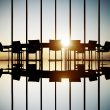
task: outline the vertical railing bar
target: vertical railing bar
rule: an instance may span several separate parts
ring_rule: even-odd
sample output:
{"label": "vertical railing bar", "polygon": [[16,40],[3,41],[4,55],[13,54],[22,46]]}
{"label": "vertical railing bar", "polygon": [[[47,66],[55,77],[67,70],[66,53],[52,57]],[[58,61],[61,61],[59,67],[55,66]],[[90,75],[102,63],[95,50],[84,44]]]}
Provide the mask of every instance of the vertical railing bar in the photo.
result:
{"label": "vertical railing bar", "polygon": [[[13,43],[13,0],[11,0],[11,47]],[[13,88],[13,77],[11,75],[11,110],[13,110],[14,107],[13,104],[14,106],[13,101],[14,103],[13,96],[13,91],[14,93]],[[12,46],[11,48],[11,67],[13,71],[13,57]]]}
{"label": "vertical railing bar", "polygon": [[36,62],[35,60],[36,64],[36,70],[38,66],[37,63],[38,58],[37,55],[37,50],[35,56]]}
{"label": "vertical railing bar", "polygon": [[8,73],[9,71],[9,63],[10,59],[9,61],[10,55],[10,49],[8,47]]}
{"label": "vertical railing bar", "polygon": [[49,50],[49,72],[50,70],[50,48]]}
{"label": "vertical railing bar", "polygon": [[62,65],[63,58],[62,57],[62,47],[61,50],[61,54],[60,52],[61,56],[60,59],[61,57],[61,62],[60,67],[61,65],[61,72],[63,70]]}
{"label": "vertical railing bar", "polygon": [[[69,0],[69,35],[71,41],[71,0]],[[69,79],[69,110],[71,110],[71,83]],[[70,57],[69,62],[70,60],[70,64],[69,67],[70,65],[69,69],[71,70],[71,49],[70,51]]]}
{"label": "vertical railing bar", "polygon": [[[98,44],[100,44],[100,0],[98,0]],[[100,110],[100,74],[98,70],[98,110]],[[100,63],[100,52],[98,52],[98,69],[99,71]],[[100,48],[101,47],[97,48],[100,49]]]}
{"label": "vertical railing bar", "polygon": [[[40,20],[41,18],[40,25],[40,39],[42,44],[42,0],[40,2]],[[41,91],[40,96],[41,97],[40,104],[40,109],[42,110],[42,79],[41,77],[40,86],[40,93]],[[41,72],[43,69],[43,63],[42,56],[43,52],[42,51],[43,51],[41,47],[41,65],[40,64],[41,68]]]}
{"label": "vertical railing bar", "polygon": [[27,78],[28,74],[27,76],[28,72],[27,69],[28,67],[28,50],[27,46],[28,42],[28,0],[26,0],[26,72],[27,70],[26,74],[26,110],[28,110],[28,76]]}
{"label": "vertical railing bar", "polygon": [[[56,11],[57,5],[57,0],[55,0],[55,41],[57,37],[56,35],[57,33],[57,17],[56,19],[57,15],[56,17],[57,13]],[[56,103],[57,98],[56,100],[57,97],[57,92],[56,94],[57,90],[56,91],[57,87],[56,82],[55,83],[55,110],[57,110]],[[57,55],[56,54],[56,50],[55,53],[55,72],[56,70],[56,59]]]}
{"label": "vertical railing bar", "polygon": [[[86,42],[86,0],[84,0],[84,45]],[[84,76],[84,110],[86,110],[86,80]],[[84,51],[84,63],[85,61],[86,55]]]}
{"label": "vertical railing bar", "polygon": [[[71,41],[71,0],[70,0],[69,7],[70,5],[69,12],[69,26],[70,30],[69,28],[70,33],[69,31],[70,35],[70,39]],[[70,71],[71,69],[71,59],[70,61]],[[71,58],[71,49],[70,51],[70,60]],[[71,43],[72,42],[70,42],[70,43]]]}

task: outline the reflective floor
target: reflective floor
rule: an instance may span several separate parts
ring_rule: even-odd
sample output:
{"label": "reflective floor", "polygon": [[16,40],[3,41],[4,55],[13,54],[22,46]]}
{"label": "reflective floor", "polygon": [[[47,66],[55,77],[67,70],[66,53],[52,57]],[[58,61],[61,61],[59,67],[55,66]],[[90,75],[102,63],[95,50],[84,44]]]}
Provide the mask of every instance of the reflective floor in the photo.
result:
{"label": "reflective floor", "polygon": [[[9,75],[2,75],[2,76],[0,79],[0,109],[3,110],[11,110],[11,76]],[[62,78],[62,82],[57,82],[57,110],[69,110],[69,79],[65,79],[67,78],[63,79]],[[25,106],[26,100],[25,102],[26,96],[25,94],[26,90],[26,81],[25,83],[26,78],[25,77],[21,77],[20,81],[18,81],[14,80],[14,110],[25,110]],[[43,104],[43,110],[54,110],[55,104],[54,106],[55,98],[55,83],[53,82],[49,82],[49,80],[48,78],[44,78],[43,81]],[[86,78],[86,106],[87,110],[97,110],[98,104],[98,81],[94,81],[90,82],[88,78]],[[40,110],[40,82],[28,82],[28,104],[29,110]],[[81,82],[72,82],[71,85],[72,92],[71,96],[72,102],[72,110],[83,110],[83,79],[82,77]],[[101,105],[101,110],[109,110],[110,108],[110,103],[109,105],[110,99],[110,80],[106,80],[104,75],[103,75],[99,78],[101,78],[101,86],[100,94],[101,101],[100,99]],[[7,68],[8,61],[0,61],[0,67],[3,68]],[[104,63],[103,61],[103,66],[108,67],[110,66],[110,62],[106,61]],[[95,63],[94,61],[92,62],[93,68],[94,69],[95,67]],[[51,61],[51,69],[54,68],[54,63],[53,65]],[[87,68],[88,66],[88,62],[86,62]],[[45,69],[48,68],[45,64]],[[59,65],[60,65],[60,62],[56,64]],[[45,60],[45,63],[49,63],[47,62]],[[80,61],[79,63],[81,63]],[[61,66],[57,66],[59,67]],[[64,65],[64,62],[63,63]]]}

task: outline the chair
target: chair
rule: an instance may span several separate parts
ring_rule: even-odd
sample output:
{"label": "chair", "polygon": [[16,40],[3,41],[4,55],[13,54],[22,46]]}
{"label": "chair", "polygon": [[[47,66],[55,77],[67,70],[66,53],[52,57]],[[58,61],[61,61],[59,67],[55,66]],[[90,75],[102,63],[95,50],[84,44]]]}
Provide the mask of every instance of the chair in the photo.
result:
{"label": "chair", "polygon": [[97,79],[97,75],[95,70],[90,70],[88,71],[89,81],[96,81]]}
{"label": "chair", "polygon": [[29,41],[28,48],[28,53],[36,53],[36,51],[40,51],[40,44],[39,40],[27,40]]}
{"label": "chair", "polygon": [[110,42],[106,41],[104,45],[101,50],[101,52],[109,52],[110,50]]}
{"label": "chair", "polygon": [[110,67],[102,67],[101,69],[103,74],[105,75],[106,80],[110,79]]}
{"label": "chair", "polygon": [[96,50],[97,42],[98,41],[95,41],[89,40],[88,46],[88,50]]}
{"label": "chair", "polygon": [[22,47],[20,41],[13,41],[12,44],[12,52],[15,53],[20,53],[21,50],[22,52]]}
{"label": "chair", "polygon": [[79,71],[73,70],[75,71],[71,71],[70,74],[69,81],[72,82],[81,82],[81,73]]}
{"label": "chair", "polygon": [[12,70],[12,78],[15,80],[20,80],[20,75],[21,77],[22,68],[21,70],[19,65],[17,65],[13,67]]}
{"label": "chair", "polygon": [[39,82],[39,80],[40,70],[36,70],[36,64],[28,64],[27,72],[29,73],[29,77],[28,81],[34,81],[35,83],[35,81]]}
{"label": "chair", "polygon": [[49,43],[50,47],[49,45],[50,49],[51,50],[56,51],[61,50],[62,46],[61,48],[61,40],[50,40],[50,45]]}
{"label": "chair", "polygon": [[71,40],[70,44],[71,42],[70,48],[71,50],[76,51],[80,50],[81,46],[80,40]]}
{"label": "chair", "polygon": [[58,71],[52,71],[51,70],[50,74],[49,78],[50,76],[49,81],[52,82],[61,82],[61,76]]}
{"label": "chair", "polygon": [[1,43],[0,44],[0,51],[3,51],[3,47]]}
{"label": "chair", "polygon": [[0,69],[0,78],[1,78],[3,71],[3,69]]}

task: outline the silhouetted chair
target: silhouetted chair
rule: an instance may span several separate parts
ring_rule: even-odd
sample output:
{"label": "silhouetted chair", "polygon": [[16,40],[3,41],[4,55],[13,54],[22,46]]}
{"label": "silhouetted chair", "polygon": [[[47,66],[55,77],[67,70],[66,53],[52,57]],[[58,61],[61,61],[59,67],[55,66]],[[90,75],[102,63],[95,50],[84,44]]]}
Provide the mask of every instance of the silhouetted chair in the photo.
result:
{"label": "silhouetted chair", "polygon": [[39,78],[40,70],[36,70],[36,64],[28,64],[27,72],[29,73],[29,77],[28,81],[34,81],[32,82],[36,81],[39,82]]}
{"label": "silhouetted chair", "polygon": [[70,44],[71,42],[70,49],[76,51],[80,50],[81,46],[80,40],[71,40]]}
{"label": "silhouetted chair", "polygon": [[61,50],[62,46],[61,45],[61,40],[50,40],[50,45],[49,43],[50,47],[49,45],[50,49],[51,50],[56,51]]}
{"label": "silhouetted chair", "polygon": [[39,82],[39,78],[40,80],[39,76],[40,70],[37,70],[35,74],[35,71],[31,71],[33,72],[29,73],[29,77],[28,81],[37,82]]}
{"label": "silhouetted chair", "polygon": [[78,71],[71,71],[69,81],[72,82],[81,82],[81,73]]}
{"label": "silhouetted chair", "polygon": [[31,72],[36,70],[36,64],[28,64],[27,68],[28,72]]}
{"label": "silhouetted chair", "polygon": [[52,71],[50,75],[49,81],[52,82],[61,82],[61,75],[57,72],[59,71]]}
{"label": "silhouetted chair", "polygon": [[21,50],[22,52],[22,47],[20,41],[13,41],[12,44],[12,52],[15,53],[20,53]]}
{"label": "silhouetted chair", "polygon": [[12,70],[12,78],[15,80],[20,80],[21,71],[23,70],[21,70],[19,65],[17,65],[13,67]]}
{"label": "silhouetted chair", "polygon": [[81,82],[81,81],[80,77],[75,76],[68,79],[70,80],[68,81],[73,82]]}
{"label": "silhouetted chair", "polygon": [[96,81],[97,79],[97,75],[95,70],[90,70],[88,71],[89,81]]}
{"label": "silhouetted chair", "polygon": [[104,45],[100,51],[101,52],[109,52],[110,50],[110,42],[106,41]]}
{"label": "silhouetted chair", "polygon": [[85,64],[77,64],[77,68],[76,69],[80,72],[85,72]]}
{"label": "silhouetted chair", "polygon": [[110,67],[102,67],[101,69],[103,74],[105,75],[106,80],[110,79]]}
{"label": "silhouetted chair", "polygon": [[27,40],[29,41],[28,48],[28,53],[37,53],[35,52],[40,50],[40,44],[39,40]]}
{"label": "silhouetted chair", "polygon": [[0,78],[1,78],[3,71],[2,67],[0,70]]}
{"label": "silhouetted chair", "polygon": [[1,43],[0,44],[0,51],[3,51],[3,47]]}
{"label": "silhouetted chair", "polygon": [[88,50],[96,50],[97,42],[98,41],[95,41],[89,40],[88,46]]}
{"label": "silhouetted chair", "polygon": [[85,45],[84,44],[80,44],[79,49],[78,48],[77,53],[84,53],[85,51]]}

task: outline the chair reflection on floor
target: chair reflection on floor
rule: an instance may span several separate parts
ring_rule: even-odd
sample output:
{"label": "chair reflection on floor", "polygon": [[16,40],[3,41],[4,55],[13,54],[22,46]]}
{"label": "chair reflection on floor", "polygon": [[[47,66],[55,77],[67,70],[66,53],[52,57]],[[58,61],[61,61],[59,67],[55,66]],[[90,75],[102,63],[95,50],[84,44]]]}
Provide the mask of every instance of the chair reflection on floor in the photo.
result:
{"label": "chair reflection on floor", "polygon": [[30,81],[39,82],[39,78],[40,70],[37,71],[36,68],[36,64],[28,64],[27,73],[28,71],[27,75],[29,72],[29,77],[28,81]]}
{"label": "chair reflection on floor", "polygon": [[106,80],[110,79],[110,67],[101,67],[102,74],[104,74],[106,79]]}
{"label": "chair reflection on floor", "polygon": [[97,79],[97,75],[95,70],[88,70],[88,73],[89,81],[96,81]]}
{"label": "chair reflection on floor", "polygon": [[0,72],[0,79],[3,73],[3,69],[1,67]]}
{"label": "chair reflection on floor", "polygon": [[12,78],[15,80],[20,80],[20,77],[22,73],[22,70],[21,65],[17,64],[14,64],[12,70]]}

